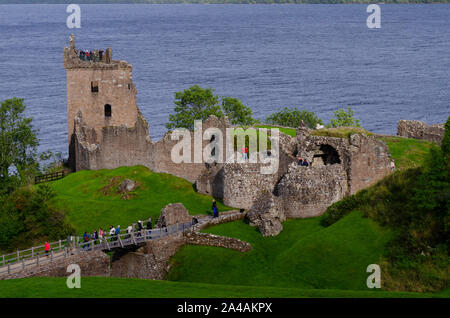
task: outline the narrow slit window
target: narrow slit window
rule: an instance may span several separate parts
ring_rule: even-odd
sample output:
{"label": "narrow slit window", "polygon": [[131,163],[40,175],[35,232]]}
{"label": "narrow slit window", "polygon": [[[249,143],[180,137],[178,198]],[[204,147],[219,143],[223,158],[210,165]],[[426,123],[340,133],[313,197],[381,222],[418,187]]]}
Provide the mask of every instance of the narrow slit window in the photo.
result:
{"label": "narrow slit window", "polygon": [[111,105],[107,104],[104,107],[105,118],[106,117],[111,117],[112,115],[112,110]]}
{"label": "narrow slit window", "polygon": [[91,92],[96,93],[99,91],[98,84],[98,82],[94,81],[92,82],[91,83]]}

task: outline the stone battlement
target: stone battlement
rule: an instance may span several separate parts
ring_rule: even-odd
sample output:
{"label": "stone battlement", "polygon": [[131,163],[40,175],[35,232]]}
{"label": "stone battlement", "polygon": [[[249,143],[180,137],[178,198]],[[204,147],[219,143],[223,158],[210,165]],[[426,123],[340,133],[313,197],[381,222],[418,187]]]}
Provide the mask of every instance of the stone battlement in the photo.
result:
{"label": "stone battlement", "polygon": [[64,66],[66,70],[71,69],[85,69],[108,70],[128,69],[130,72],[132,69],[132,65],[124,61],[112,60],[112,48],[107,48],[104,52],[102,49],[90,51],[88,52],[89,56],[87,56],[83,50],[77,50],[75,46],[75,39],[71,35],[69,47],[64,47]]}

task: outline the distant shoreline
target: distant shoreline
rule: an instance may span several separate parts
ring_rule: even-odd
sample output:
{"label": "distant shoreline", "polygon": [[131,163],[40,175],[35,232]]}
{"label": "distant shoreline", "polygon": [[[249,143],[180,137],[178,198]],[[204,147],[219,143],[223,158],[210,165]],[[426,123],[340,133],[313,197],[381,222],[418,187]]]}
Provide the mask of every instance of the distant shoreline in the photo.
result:
{"label": "distant shoreline", "polygon": [[308,4],[385,4],[450,4],[450,0],[444,0],[431,2],[426,0],[405,0],[395,1],[397,0],[377,1],[363,0],[359,1],[349,0],[337,0],[338,2],[330,0],[76,0],[78,1],[70,0],[46,0],[42,1],[38,0],[4,0],[0,5],[23,4],[68,4],[75,3],[80,5],[89,4],[248,4],[266,4],[264,5],[273,4],[291,4],[295,5]]}

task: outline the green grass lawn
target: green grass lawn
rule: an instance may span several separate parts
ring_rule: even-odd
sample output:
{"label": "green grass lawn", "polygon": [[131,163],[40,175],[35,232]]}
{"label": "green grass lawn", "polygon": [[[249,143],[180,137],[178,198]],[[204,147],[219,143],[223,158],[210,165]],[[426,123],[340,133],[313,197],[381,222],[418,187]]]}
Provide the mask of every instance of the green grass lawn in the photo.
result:
{"label": "green grass lawn", "polygon": [[274,128],[278,128],[280,132],[281,132],[292,137],[296,137],[296,129],[294,128],[279,127],[271,125],[257,125],[254,127],[259,128],[268,128],[266,129]]}
{"label": "green grass lawn", "polygon": [[[146,220],[151,216],[154,225],[157,220],[163,207],[170,203],[182,202],[191,215],[211,213],[211,204],[212,197],[195,192],[192,184],[183,179],[163,173],[156,173],[143,166],[123,167],[112,170],[82,171],[72,174],[63,179],[49,183],[57,195],[51,200],[51,205],[66,212],[67,219],[75,228],[79,234],[85,231],[91,232],[97,228],[109,229],[109,225],[121,225],[122,230],[139,219]],[[122,199],[121,195],[117,194],[117,186],[125,177],[137,181],[139,184],[136,190],[131,193],[131,198],[126,200]],[[231,209],[218,202],[219,211]]]}
{"label": "green grass lawn", "polygon": [[391,155],[395,160],[396,168],[401,169],[415,168],[422,165],[426,157],[432,147],[437,145],[427,141],[410,138],[392,137],[382,137],[380,139],[386,142],[389,148]]}
{"label": "green grass lawn", "polygon": [[233,298],[279,298],[324,297],[448,297],[444,293],[432,294],[373,291],[331,290],[299,289],[227,285],[215,285],[196,283],[190,283],[119,278],[93,277],[81,277],[81,289],[69,289],[66,285],[66,278],[35,277],[31,278],[0,281],[0,298],[7,298],[13,297],[20,298],[32,297],[37,298],[85,298],[89,297],[110,298]]}
{"label": "green grass lawn", "polygon": [[239,238],[252,244],[254,250],[245,253],[219,248],[196,246],[185,246],[171,259],[174,265],[168,276],[168,280],[233,285],[271,286],[276,287],[308,289],[334,289],[367,290],[366,283],[368,275],[365,270],[369,264],[378,263],[382,255],[386,244],[392,238],[392,233],[369,219],[365,218],[358,212],[353,212],[332,226],[325,228],[319,224],[319,218],[287,220],[283,224],[284,230],[276,237],[262,237],[256,229],[242,222],[228,223],[211,228],[206,231],[215,234]]}

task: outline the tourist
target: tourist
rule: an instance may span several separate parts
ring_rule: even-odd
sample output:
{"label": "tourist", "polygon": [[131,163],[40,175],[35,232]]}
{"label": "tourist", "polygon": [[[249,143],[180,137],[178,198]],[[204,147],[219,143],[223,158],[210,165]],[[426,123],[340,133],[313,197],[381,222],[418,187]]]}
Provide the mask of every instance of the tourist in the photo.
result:
{"label": "tourist", "polygon": [[90,238],[88,234],[86,233],[88,232],[84,232],[83,237],[83,243],[84,241],[83,245],[83,249],[86,247],[88,242],[89,242],[89,238]]}
{"label": "tourist", "polygon": [[392,157],[390,165],[392,173],[395,169],[395,163],[393,158]]}
{"label": "tourist", "polygon": [[120,233],[120,226],[119,224],[115,230],[115,235],[119,235]]}
{"label": "tourist", "polygon": [[92,239],[94,240],[94,244],[96,244],[96,240],[98,239],[98,234],[97,230],[94,230],[92,234]]}
{"label": "tourist", "polygon": [[101,63],[102,60],[104,51],[102,50],[100,50],[99,53],[99,59]]}
{"label": "tourist", "polygon": [[140,219],[137,224],[137,236],[139,236],[140,238],[143,228],[142,222]]}
{"label": "tourist", "polygon": [[304,158],[302,165],[303,166],[308,167],[309,165],[308,161],[305,159]]}
{"label": "tourist", "polygon": [[303,159],[300,157],[298,157],[297,161],[297,165],[302,166],[303,162]]}
{"label": "tourist", "polygon": [[248,148],[244,145],[242,148],[243,156],[244,160],[248,160],[247,159]]}
{"label": "tourist", "polygon": [[49,254],[48,256],[50,248],[50,245],[47,240],[45,243],[45,254],[48,258]]}
{"label": "tourist", "polygon": [[90,50],[89,55],[91,61],[94,60],[94,55],[92,51],[91,52]]}
{"label": "tourist", "polygon": [[98,230],[99,236],[100,241],[103,237],[104,233],[102,228],[99,228],[99,232]]}
{"label": "tourist", "polygon": [[216,201],[215,200],[211,201],[213,202],[212,206],[213,214],[213,218],[215,218],[219,216],[219,214]]}
{"label": "tourist", "polygon": [[130,238],[131,236],[132,231],[133,233],[133,225],[129,225],[126,230],[126,232],[130,235],[127,235],[127,238]]}
{"label": "tourist", "polygon": [[147,235],[148,235],[147,239],[151,239],[151,235],[150,237],[152,226],[151,218],[150,216],[146,225],[148,233],[147,231]]}
{"label": "tourist", "polygon": [[86,58],[86,60],[89,60],[89,51],[86,50],[85,54]]}
{"label": "tourist", "polygon": [[112,224],[111,226],[110,224],[110,230],[109,234],[112,236],[116,235],[115,234],[115,229]]}

